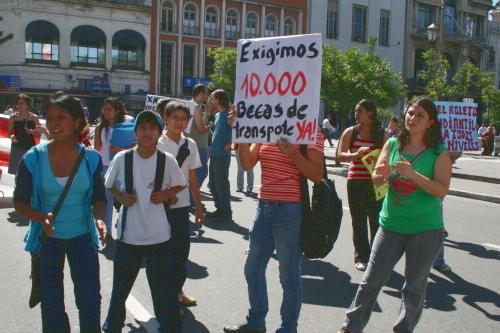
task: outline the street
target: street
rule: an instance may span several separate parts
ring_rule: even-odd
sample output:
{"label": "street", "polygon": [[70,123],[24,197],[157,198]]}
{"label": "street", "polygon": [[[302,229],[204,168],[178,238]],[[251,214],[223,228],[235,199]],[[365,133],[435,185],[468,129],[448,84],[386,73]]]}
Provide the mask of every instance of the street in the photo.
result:
{"label": "street", "polygon": [[[444,200],[445,222],[449,235],[445,243],[445,259],[454,271],[445,275],[435,270],[431,270],[424,312],[415,332],[474,332],[491,333],[500,332],[500,251],[499,204],[449,196]],[[207,222],[201,231],[193,229],[191,251],[185,293],[197,298],[198,306],[185,309],[183,319],[184,333],[222,332],[224,324],[236,324],[244,321],[248,304],[246,286],[243,270],[248,231],[256,205],[256,199],[236,192],[236,160],[231,161],[231,186],[234,223]],[[334,179],[345,209],[341,233],[333,251],[325,260],[304,260],[303,269],[304,299],[298,330],[304,333],[335,332],[341,326],[344,314],[352,299],[363,273],[354,269],[351,221],[347,207],[346,178],[330,175]],[[16,215],[11,208],[0,209],[0,218],[7,222],[0,224],[0,249],[2,256],[0,316],[1,332],[16,333],[41,332],[40,308],[28,309],[28,301],[30,286],[29,273],[30,261],[28,253],[23,250],[23,239],[28,224]],[[403,279],[404,261],[401,260],[379,296],[377,305],[365,332],[374,333],[390,331],[397,316]],[[127,303],[127,322],[123,332],[156,333],[153,309],[145,272],[141,271]],[[271,259],[268,269],[268,285],[270,309],[267,320],[267,331],[272,333],[278,324],[281,293],[276,260]],[[101,273],[102,321],[106,316],[111,292],[112,266],[110,245],[100,255]],[[69,270],[66,268],[65,281],[66,307],[74,333],[78,331],[78,313],[75,305]],[[208,191],[204,185],[205,203],[210,211],[214,209]],[[255,170],[255,185],[259,184],[261,170],[258,165]]]}

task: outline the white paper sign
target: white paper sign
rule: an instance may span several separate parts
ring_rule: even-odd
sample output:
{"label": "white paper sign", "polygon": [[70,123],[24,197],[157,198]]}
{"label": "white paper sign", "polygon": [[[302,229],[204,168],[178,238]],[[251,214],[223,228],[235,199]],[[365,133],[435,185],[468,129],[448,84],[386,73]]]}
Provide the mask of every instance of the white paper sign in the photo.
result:
{"label": "white paper sign", "polygon": [[[195,110],[196,104],[194,101],[178,99],[171,99],[174,101],[182,102],[188,106],[190,111],[191,117],[188,123],[184,132],[186,133],[190,133],[192,126],[193,119]],[[156,95],[151,95],[147,94],[146,99],[144,110],[150,110],[155,111],[157,103],[162,99],[167,97]]]}
{"label": "white paper sign", "polygon": [[315,142],[318,126],[321,79],[322,43],[321,33],[305,35],[238,40],[237,49],[235,103],[237,110],[237,117],[234,122],[232,135],[233,143],[275,143],[281,137],[287,137],[291,143],[307,144]]}
{"label": "white paper sign", "polygon": [[443,101],[435,102],[438,112],[438,117],[440,124],[441,133],[445,141],[445,145],[448,151],[453,152],[476,151],[481,149],[476,128],[476,121],[478,113],[478,107],[476,103],[451,102]]}

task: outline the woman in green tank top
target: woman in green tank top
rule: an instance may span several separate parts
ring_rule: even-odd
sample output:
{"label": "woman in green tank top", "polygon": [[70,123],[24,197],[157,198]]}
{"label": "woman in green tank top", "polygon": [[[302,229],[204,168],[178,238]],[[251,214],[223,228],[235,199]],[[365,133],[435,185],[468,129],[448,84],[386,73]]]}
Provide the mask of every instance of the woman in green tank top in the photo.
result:
{"label": "woman in green tank top", "polygon": [[422,311],[429,272],[443,241],[443,219],[440,201],[448,192],[451,176],[452,163],[449,154],[442,144],[443,140],[440,132],[436,107],[430,99],[424,96],[417,98],[404,114],[404,126],[398,138],[392,138],[387,141],[383,148],[372,177],[374,183],[380,185],[389,180],[390,188],[384,201],[379,221],[380,227],[375,238],[368,266],[356,294],[355,298],[347,312],[343,326],[339,332],[361,332],[367,323],[379,292],[388,279],[395,265],[404,253],[406,258],[405,283],[402,290],[402,302],[397,320],[393,327],[393,332],[412,332],[418,322]]}

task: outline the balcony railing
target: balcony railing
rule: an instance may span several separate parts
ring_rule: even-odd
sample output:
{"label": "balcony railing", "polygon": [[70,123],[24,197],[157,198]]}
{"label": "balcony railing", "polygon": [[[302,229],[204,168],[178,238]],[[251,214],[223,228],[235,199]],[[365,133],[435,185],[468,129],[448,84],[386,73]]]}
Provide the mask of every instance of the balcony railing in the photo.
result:
{"label": "balcony railing", "polygon": [[197,35],[198,27],[194,25],[183,25],[183,34],[188,35]]}
{"label": "balcony railing", "polygon": [[204,31],[205,35],[205,37],[210,38],[218,38],[219,36],[219,29],[213,28],[211,28],[205,27]]}

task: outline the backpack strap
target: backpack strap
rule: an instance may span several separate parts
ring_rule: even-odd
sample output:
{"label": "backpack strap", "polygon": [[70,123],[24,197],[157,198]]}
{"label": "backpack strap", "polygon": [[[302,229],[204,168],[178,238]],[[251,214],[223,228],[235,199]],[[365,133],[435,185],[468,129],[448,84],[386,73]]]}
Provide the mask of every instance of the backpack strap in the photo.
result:
{"label": "backpack strap", "polygon": [[[125,189],[127,194],[133,194],[134,189],[133,188],[133,149],[129,149],[125,154]],[[123,240],[126,223],[126,218],[128,207],[123,205],[121,222],[122,226],[120,240]]]}
{"label": "backpack strap", "polygon": [[186,137],[184,143],[180,146],[178,152],[176,156],[176,159],[180,168],[182,167],[182,165],[190,153],[188,146],[188,140]]}
{"label": "backpack strap", "polygon": [[[155,192],[161,191],[161,187],[162,187],[165,169],[166,161],[166,155],[165,153],[160,151],[161,150],[157,150],[157,161],[155,174],[154,189]],[[165,212],[167,216],[167,221],[168,219],[168,212],[169,206],[168,202],[164,201],[163,204]]]}

